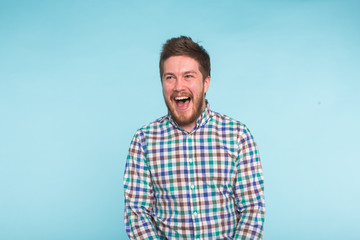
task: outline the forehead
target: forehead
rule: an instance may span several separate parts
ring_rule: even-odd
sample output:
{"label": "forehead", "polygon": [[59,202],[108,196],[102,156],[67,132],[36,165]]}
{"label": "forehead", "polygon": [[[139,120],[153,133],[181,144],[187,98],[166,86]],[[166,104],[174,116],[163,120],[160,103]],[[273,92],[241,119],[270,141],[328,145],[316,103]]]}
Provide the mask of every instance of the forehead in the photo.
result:
{"label": "forehead", "polygon": [[164,73],[171,72],[176,72],[195,71],[199,71],[199,63],[193,58],[186,56],[173,56],[171,57],[170,57],[164,61]]}

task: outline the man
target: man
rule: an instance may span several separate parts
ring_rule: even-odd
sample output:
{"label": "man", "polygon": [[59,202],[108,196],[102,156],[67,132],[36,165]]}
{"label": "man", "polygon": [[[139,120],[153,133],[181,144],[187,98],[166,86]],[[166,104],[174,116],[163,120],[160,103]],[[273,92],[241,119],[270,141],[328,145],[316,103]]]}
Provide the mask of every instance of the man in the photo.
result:
{"label": "man", "polygon": [[245,125],[226,116],[212,111],[205,97],[210,83],[210,58],[204,48],[187,37],[182,36],[167,41],[163,46],[160,61],[160,72],[163,94],[168,111],[167,115],[139,129],[132,140],[127,160],[124,179],[125,197],[125,216],[126,230],[130,239],[261,239],[265,214],[262,171],[257,147],[250,132]]}

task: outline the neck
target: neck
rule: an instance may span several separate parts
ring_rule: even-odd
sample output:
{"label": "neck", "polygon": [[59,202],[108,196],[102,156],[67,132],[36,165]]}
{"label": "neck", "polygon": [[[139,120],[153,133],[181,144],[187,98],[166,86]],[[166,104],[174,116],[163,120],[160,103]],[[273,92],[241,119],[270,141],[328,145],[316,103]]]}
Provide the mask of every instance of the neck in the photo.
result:
{"label": "neck", "polygon": [[183,125],[185,126],[180,126],[180,127],[188,132],[191,132],[194,128],[196,125],[196,123],[190,123],[192,124]]}

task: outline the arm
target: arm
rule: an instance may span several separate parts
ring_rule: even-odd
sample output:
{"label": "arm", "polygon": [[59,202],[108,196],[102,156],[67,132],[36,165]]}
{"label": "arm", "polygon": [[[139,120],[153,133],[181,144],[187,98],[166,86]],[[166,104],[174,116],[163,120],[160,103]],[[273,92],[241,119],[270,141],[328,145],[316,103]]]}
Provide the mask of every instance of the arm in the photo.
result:
{"label": "arm", "polygon": [[125,169],[124,181],[125,201],[125,224],[127,233],[130,239],[159,239],[156,232],[156,227],[152,215],[152,209],[154,200],[153,197],[153,190],[150,173],[146,161],[147,161],[144,149],[144,143],[142,145],[138,135],[135,135],[130,146]]}
{"label": "arm", "polygon": [[234,238],[235,239],[247,240],[254,239],[262,239],[263,226],[265,213],[264,190],[263,184],[264,184],[261,165],[257,146],[251,134],[247,128],[245,129],[240,137],[239,146],[239,153],[237,165],[237,176],[235,188],[235,193],[237,209],[237,213],[239,216],[239,220]]}

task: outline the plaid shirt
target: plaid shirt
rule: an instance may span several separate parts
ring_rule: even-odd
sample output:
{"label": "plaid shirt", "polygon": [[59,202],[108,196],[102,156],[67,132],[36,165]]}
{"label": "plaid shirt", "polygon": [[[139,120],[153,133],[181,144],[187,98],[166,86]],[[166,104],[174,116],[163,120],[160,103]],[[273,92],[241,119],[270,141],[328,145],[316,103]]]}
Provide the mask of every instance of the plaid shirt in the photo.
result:
{"label": "plaid shirt", "polygon": [[226,116],[211,111],[208,104],[203,113],[199,116],[196,127],[189,133],[179,127],[172,119],[170,115],[165,116],[139,129],[132,140],[127,159],[124,179],[125,197],[125,221],[127,233],[131,239],[262,239],[262,234],[265,210],[264,206],[263,183],[262,171],[257,147],[251,134],[245,125]]}

